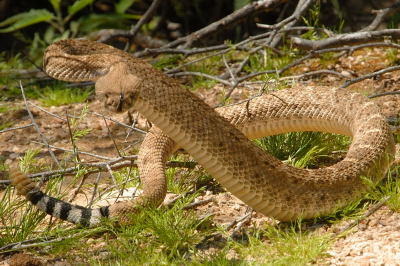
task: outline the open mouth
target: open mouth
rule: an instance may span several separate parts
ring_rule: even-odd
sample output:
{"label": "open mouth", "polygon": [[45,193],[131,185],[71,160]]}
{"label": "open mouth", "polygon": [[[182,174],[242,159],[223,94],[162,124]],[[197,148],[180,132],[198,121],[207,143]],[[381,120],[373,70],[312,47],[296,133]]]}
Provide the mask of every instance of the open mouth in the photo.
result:
{"label": "open mouth", "polygon": [[124,96],[124,95],[121,91],[118,102],[116,109],[117,112],[121,112],[123,108]]}

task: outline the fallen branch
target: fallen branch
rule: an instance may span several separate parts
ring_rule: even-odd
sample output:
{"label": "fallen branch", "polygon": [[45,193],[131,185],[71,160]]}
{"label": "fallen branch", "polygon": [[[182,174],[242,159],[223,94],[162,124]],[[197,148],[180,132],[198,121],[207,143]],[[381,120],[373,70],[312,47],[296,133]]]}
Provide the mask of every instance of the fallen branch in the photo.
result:
{"label": "fallen branch", "polygon": [[281,0],[264,0],[262,1],[256,1],[249,4],[236,11],[225,17],[203,28],[184,37],[178,39],[162,47],[163,48],[168,48],[175,47],[182,44],[182,47],[187,48],[191,46],[194,42],[199,40],[226,27],[231,27],[237,24],[241,21],[249,16],[266,10],[270,10],[285,1]]}
{"label": "fallen branch", "polygon": [[400,39],[400,29],[383,29],[385,30],[373,31],[367,31],[357,32],[353,33],[341,34],[321,40],[309,40],[298,37],[291,37],[291,42],[296,46],[303,49],[310,50],[314,50],[347,45],[351,45],[379,40],[381,40],[386,37],[390,37],[393,39]]}
{"label": "fallen branch", "polygon": [[367,97],[370,98],[370,99],[384,96],[393,95],[400,95],[400,91],[393,91],[389,92],[385,92],[374,94]]}
{"label": "fallen branch", "polygon": [[398,66],[394,66],[390,67],[377,71],[358,77],[347,81],[339,88],[345,88],[353,84],[361,81],[367,79],[375,77],[383,74],[389,72],[400,70],[400,65],[396,65]]}
{"label": "fallen branch", "polygon": [[34,124],[32,123],[24,126],[12,127],[1,130],[0,129],[0,133],[2,133],[15,130],[22,129],[34,126]]}
{"label": "fallen branch", "polygon": [[390,14],[396,12],[399,8],[400,2],[396,2],[390,7],[379,10],[374,11],[375,14],[376,12],[376,15],[374,19],[371,23],[371,24],[361,30],[362,31],[372,31],[377,29],[382,22],[384,18],[385,17]]}
{"label": "fallen branch", "polygon": [[[52,176],[63,175],[75,175],[77,171],[81,169],[81,166],[84,166],[88,168],[95,168],[92,170],[88,170],[84,173],[87,175],[95,173],[104,172],[109,172],[107,165],[113,170],[121,169],[127,167],[137,167],[137,165],[134,161],[137,159],[137,155],[133,155],[114,159],[107,162],[100,162],[88,163],[82,162],[77,166],[69,167],[64,169],[47,171],[26,175],[30,178],[36,178],[40,177],[46,180],[47,179]],[[190,162],[170,161],[165,166],[172,168],[186,168],[190,169],[194,168],[197,164],[196,162],[188,161]],[[0,184],[7,185],[11,184],[11,180],[0,180]]]}

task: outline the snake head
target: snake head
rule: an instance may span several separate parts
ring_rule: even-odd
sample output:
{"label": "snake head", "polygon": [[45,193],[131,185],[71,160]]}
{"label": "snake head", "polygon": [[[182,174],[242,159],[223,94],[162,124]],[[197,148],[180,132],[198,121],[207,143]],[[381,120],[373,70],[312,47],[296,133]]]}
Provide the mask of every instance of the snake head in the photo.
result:
{"label": "snake head", "polygon": [[104,102],[106,108],[116,111],[120,112],[129,109],[133,108],[136,98],[139,92],[142,79],[133,74],[129,72],[129,69],[126,63],[123,62],[112,65],[109,70],[106,74],[97,79],[96,84],[96,94],[99,99]]}

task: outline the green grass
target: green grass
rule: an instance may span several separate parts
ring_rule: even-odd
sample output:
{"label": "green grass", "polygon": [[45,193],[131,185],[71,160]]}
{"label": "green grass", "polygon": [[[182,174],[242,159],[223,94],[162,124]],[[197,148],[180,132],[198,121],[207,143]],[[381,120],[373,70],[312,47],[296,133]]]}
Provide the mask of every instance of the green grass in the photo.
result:
{"label": "green grass", "polygon": [[[84,102],[92,92],[93,88],[71,88],[65,87],[65,83],[58,81],[45,81],[33,78],[29,79],[24,78],[22,81],[26,95],[28,99],[37,99],[45,106],[57,106],[74,103]],[[0,87],[2,87],[2,92],[0,96],[0,100],[6,101],[7,100],[12,100],[18,98],[22,98],[21,93],[19,86],[20,79],[14,70],[27,69],[33,70],[37,68],[34,66],[20,54],[7,57],[5,53],[0,53]]]}
{"label": "green grass", "polygon": [[6,123],[1,123],[0,126],[0,130],[3,130],[10,127],[15,123],[12,122],[4,122]]}
{"label": "green grass", "polygon": [[257,230],[255,234],[249,236],[247,245],[239,244],[235,244],[234,247],[240,256],[249,258],[250,261],[254,262],[254,265],[307,265],[323,255],[329,247],[331,240],[329,234],[321,235],[309,231],[303,232],[301,229],[302,224],[298,222],[279,229],[277,226],[267,225],[265,229]]}
{"label": "green grass", "polygon": [[11,104],[3,103],[5,104],[0,104],[0,115],[1,113],[5,113],[7,112],[19,110],[20,108],[21,107],[17,106]]}
{"label": "green grass", "polygon": [[400,210],[400,179],[398,178],[400,173],[400,167],[396,166],[388,175],[389,176],[377,185],[374,185],[372,181],[368,180],[364,180],[371,189],[365,196],[368,200],[379,201],[386,197],[389,198],[386,204],[391,210],[399,212]]}
{"label": "green grass", "polygon": [[75,103],[85,102],[92,91],[91,89],[73,88],[69,88],[61,89],[52,87],[48,87],[40,91],[38,99],[44,106],[58,106]]}
{"label": "green grass", "polygon": [[398,64],[400,61],[400,59],[398,57],[398,49],[391,48],[384,50],[386,51],[385,54],[386,58],[389,62],[389,66],[393,66]]}
{"label": "green grass", "polygon": [[326,133],[314,132],[295,132],[289,133],[262,138],[254,141],[255,143],[275,157],[292,165],[301,168],[313,168],[336,161],[338,159],[336,154],[332,154],[332,152],[336,152],[340,154],[347,149],[350,142],[349,138],[344,136]]}
{"label": "green grass", "polygon": [[193,253],[197,244],[204,238],[205,234],[211,232],[207,225],[209,218],[201,219],[197,218],[192,211],[185,211],[181,208],[187,203],[190,202],[191,198],[186,198],[177,202],[171,209],[149,209],[145,210],[135,217],[135,224],[131,226],[120,228],[115,230],[116,237],[106,241],[107,245],[107,249],[111,251],[112,255],[104,260],[98,260],[97,263],[103,265],[131,265],[129,264],[139,265],[143,263],[151,264],[157,262],[169,264],[171,263],[184,262],[186,257],[190,257]]}

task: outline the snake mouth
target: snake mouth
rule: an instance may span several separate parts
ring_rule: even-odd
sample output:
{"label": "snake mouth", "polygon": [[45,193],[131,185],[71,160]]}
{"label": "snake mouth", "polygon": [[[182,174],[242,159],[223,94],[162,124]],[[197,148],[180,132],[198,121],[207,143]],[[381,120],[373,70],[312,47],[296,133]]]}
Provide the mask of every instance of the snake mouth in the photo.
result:
{"label": "snake mouth", "polygon": [[124,93],[122,92],[117,95],[111,95],[106,93],[104,94],[97,95],[97,99],[102,102],[104,103],[104,107],[109,110],[115,112],[121,112],[125,111],[129,107],[127,99]]}
{"label": "snake mouth", "polygon": [[116,108],[117,113],[118,112],[122,112],[124,101],[124,94],[125,93],[121,92],[119,98]]}

